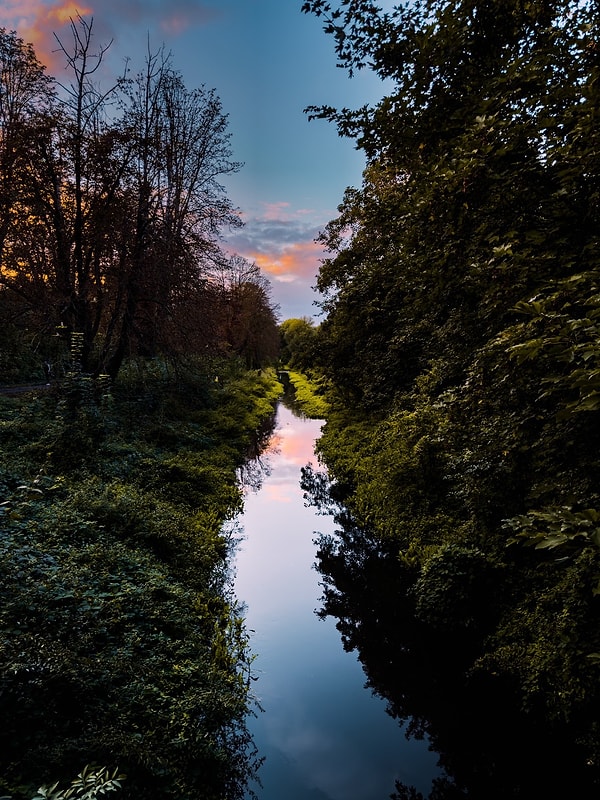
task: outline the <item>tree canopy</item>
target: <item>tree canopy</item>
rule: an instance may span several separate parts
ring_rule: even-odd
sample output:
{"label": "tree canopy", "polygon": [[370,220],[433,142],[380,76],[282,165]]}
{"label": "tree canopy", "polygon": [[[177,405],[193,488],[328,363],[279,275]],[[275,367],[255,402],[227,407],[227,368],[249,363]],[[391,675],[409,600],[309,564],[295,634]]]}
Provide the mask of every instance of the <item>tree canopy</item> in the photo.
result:
{"label": "tree canopy", "polygon": [[[583,738],[591,735],[590,705],[597,694],[599,555],[598,512],[598,357],[600,187],[598,134],[600,18],[595,2],[522,2],[514,0],[402,3],[388,13],[370,1],[304,2],[303,11],[317,15],[334,38],[339,64],[350,72],[368,67],[390,82],[391,91],[374,106],[355,110],[311,106],[308,114],[332,120],[342,135],[352,136],[368,157],[361,188],[347,188],[338,217],[324,229],[320,240],[330,250],[317,279],[326,316],[319,328],[318,360],[338,399],[319,445],[336,487],[357,523],[394,548],[402,563],[410,566],[408,583],[416,616],[432,630],[474,628],[477,644],[464,674],[487,669],[515,685],[525,707],[544,707],[550,718],[582,720]],[[490,619],[480,619],[476,574],[489,575],[488,591],[502,601]],[[344,581],[357,554],[343,544],[336,563],[329,543],[321,551],[326,565],[345,563]],[[566,584],[579,586],[576,602]],[[331,598],[341,593],[332,579]]]}

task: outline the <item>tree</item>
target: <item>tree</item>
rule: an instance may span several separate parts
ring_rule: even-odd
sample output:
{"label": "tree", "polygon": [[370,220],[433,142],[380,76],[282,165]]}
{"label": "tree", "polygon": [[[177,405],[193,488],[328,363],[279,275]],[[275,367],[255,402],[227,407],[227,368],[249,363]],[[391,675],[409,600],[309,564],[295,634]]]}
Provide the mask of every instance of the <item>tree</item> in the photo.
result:
{"label": "tree", "polygon": [[307,371],[314,365],[316,343],[318,331],[310,317],[286,319],[280,326],[280,333],[282,341],[282,353],[281,357],[284,364]]}
{"label": "tree", "polygon": [[272,302],[270,284],[260,271],[257,265],[240,256],[233,256],[222,264],[220,269],[213,275],[213,282],[217,287],[219,338],[225,350],[242,358],[248,368],[254,369],[275,363],[279,353],[279,339],[276,316],[277,308]]}
{"label": "tree", "polygon": [[[403,387],[452,343],[471,347],[469,340],[484,340],[509,308],[563,270],[567,260],[547,256],[555,250],[578,246],[586,213],[584,197],[580,213],[561,216],[551,210],[564,186],[561,161],[549,162],[545,155],[552,140],[555,153],[572,130],[572,113],[594,84],[587,55],[591,35],[584,33],[587,16],[567,17],[568,4],[472,3],[453,4],[430,2],[418,6],[406,5],[392,15],[379,13],[371,3],[341,3],[335,18],[326,3],[304,4],[319,13],[330,12],[328,26],[337,37],[339,58],[351,69],[364,63],[368,51],[377,74],[395,81],[395,90],[372,110],[311,109],[312,114],[335,120],[341,133],[355,135],[370,159],[362,191],[348,190],[340,218],[324,232],[323,240],[335,255],[320,273],[318,286],[326,295],[327,327],[335,328],[327,358],[329,369],[342,369],[348,391],[370,394],[372,403]],[[378,374],[366,387],[359,374],[361,361],[369,361]]]}
{"label": "tree", "polygon": [[[108,46],[94,49],[93,22],[79,15],[71,21],[71,43],[57,39],[72,80],[53,92],[30,48],[5,34],[6,59],[26,76],[19,101],[16,88],[1,94],[6,107],[10,101],[28,125],[27,147],[21,149],[19,162],[6,155],[17,147],[17,134],[24,124],[16,112],[5,112],[1,155],[6,178],[0,203],[4,282],[8,309],[18,297],[24,312],[34,317],[39,336],[49,338],[58,328],[66,341],[74,334],[82,334],[81,367],[86,372],[116,376],[125,357],[203,353],[220,348],[214,337],[214,282],[209,286],[211,275],[226,258],[218,241],[223,227],[240,225],[240,219],[218,180],[239,168],[232,159],[226,116],[214,89],[188,90],[163,50],[147,54],[145,69],[134,78],[118,80],[105,91],[95,80]],[[6,70],[5,81],[17,84]]]}
{"label": "tree", "polygon": [[202,298],[211,269],[223,257],[217,240],[222,227],[239,225],[239,219],[218,181],[220,176],[236,171],[240,165],[232,161],[226,117],[216,93],[205,89],[187,90],[180,75],[173,68],[162,50],[147,56],[145,71],[128,84],[123,131],[135,144],[134,159],[128,182],[128,193],[134,205],[135,230],[124,231],[123,258],[118,267],[121,283],[116,294],[118,299],[104,346],[109,372],[115,374],[125,354],[133,348],[146,355],[152,355],[169,344],[166,334],[177,326],[183,326],[187,339],[198,320],[193,314],[190,325],[188,298],[193,297],[200,307],[209,305]]}
{"label": "tree", "polygon": [[29,302],[32,292],[38,299],[45,296],[43,283],[35,272],[31,272],[29,281],[19,280],[19,265],[23,260],[23,251],[39,249],[39,227],[31,221],[32,173],[30,167],[30,152],[44,127],[44,121],[54,101],[55,94],[53,82],[37,59],[32,47],[26,44],[15,33],[0,28],[0,313],[3,330],[2,355],[2,373],[6,379],[18,379],[21,375],[29,377],[35,370],[33,353],[40,344],[36,329],[45,316],[43,301],[33,314]]}
{"label": "tree", "polygon": [[[514,687],[524,708],[543,708],[549,720],[573,720],[577,740],[589,742],[590,763],[597,764],[592,704],[599,639],[595,590],[600,574],[598,539],[598,360],[597,343],[599,243],[598,82],[599,17],[597,4],[511,0],[404,3],[388,14],[368,0],[315,1],[302,6],[325,21],[325,29],[334,36],[339,63],[351,71],[369,66],[393,88],[375,107],[356,110],[311,107],[309,114],[333,120],[341,134],[354,137],[368,158],[361,188],[346,190],[339,218],[329,224],[320,238],[330,251],[317,280],[327,315],[320,327],[318,359],[336,388],[337,405],[318,447],[356,522],[396,549],[400,561],[415,570],[409,591],[420,609],[430,608],[458,626],[472,613],[454,606],[456,584],[468,585],[465,563],[447,554],[477,553],[476,572],[498,567],[499,617],[485,620],[483,639],[470,640],[472,661],[463,678],[490,671]],[[350,566],[361,552],[344,554]]]}
{"label": "tree", "polygon": [[37,60],[33,48],[17,36],[16,32],[0,28],[0,265],[2,265],[6,240],[15,210],[23,207],[23,182],[27,180],[27,153],[37,121],[53,98],[54,90],[52,79],[46,75],[44,66]]}
{"label": "tree", "polygon": [[70,83],[42,94],[43,113],[29,114],[30,136],[25,157],[17,167],[24,189],[18,203],[13,203],[11,211],[16,220],[10,231],[10,262],[6,263],[6,288],[12,294],[20,297],[28,309],[38,316],[38,332],[48,338],[59,326],[69,335],[73,332],[83,333],[83,363],[88,368],[93,344],[101,328],[105,307],[104,276],[106,264],[112,255],[110,234],[119,212],[119,189],[127,154],[108,119],[110,102],[117,90],[116,84],[104,93],[92,82],[107,49],[102,47],[96,54],[92,48],[93,22],[78,16],[71,24],[71,47],[58,40],[72,78]]}

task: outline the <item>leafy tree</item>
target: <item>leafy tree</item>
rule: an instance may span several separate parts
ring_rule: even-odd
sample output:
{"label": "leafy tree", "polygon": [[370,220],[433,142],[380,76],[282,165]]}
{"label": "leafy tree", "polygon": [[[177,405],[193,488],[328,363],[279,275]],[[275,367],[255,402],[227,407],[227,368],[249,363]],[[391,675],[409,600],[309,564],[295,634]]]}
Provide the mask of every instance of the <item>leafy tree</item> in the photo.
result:
{"label": "leafy tree", "polygon": [[280,326],[280,332],[282,343],[282,350],[281,359],[284,365],[308,371],[315,363],[315,350],[318,330],[310,318],[303,317],[298,319],[294,318],[285,320]]}
{"label": "leafy tree", "polygon": [[[370,159],[362,191],[347,190],[340,218],[331,224],[321,239],[336,254],[320,273],[318,287],[328,296],[325,354],[328,369],[340,372],[340,381],[357,401],[365,392],[374,401],[404,387],[452,345],[458,350],[445,361],[461,369],[474,344],[487,338],[515,302],[531,294],[567,266],[571,244],[577,250],[594,229],[585,208],[594,194],[590,183],[586,201],[580,191],[578,214],[571,202],[569,215],[551,211],[553,204],[564,208],[564,164],[555,157],[563,146],[571,148],[573,113],[580,103],[582,118],[591,113],[589,91],[595,84],[588,54],[593,38],[585,29],[589,22],[583,11],[569,18],[565,3],[536,5],[431,2],[402,8],[393,14],[378,14],[372,3],[344,3],[328,24],[337,37],[340,60],[351,68],[363,64],[368,50],[377,74],[394,81],[395,91],[371,111],[315,109],[311,112],[334,120],[342,133],[355,135]],[[366,386],[361,364],[368,361],[375,374]],[[317,3],[310,9],[325,14],[330,4]],[[552,141],[553,160],[545,156]]]}
{"label": "leafy tree", "polygon": [[[304,2],[303,11],[319,16],[334,39],[340,65],[351,71],[370,67],[393,88],[375,107],[358,109],[311,108],[308,113],[334,121],[342,135],[353,136],[368,158],[361,188],[347,189],[338,217],[321,234],[329,253],[318,278],[326,316],[319,330],[318,361],[332,382],[336,404],[318,447],[355,522],[392,547],[414,573],[397,585],[417,598],[413,613],[432,629],[472,630],[465,681],[486,669],[514,687],[524,707],[542,709],[548,720],[573,721],[575,738],[586,743],[591,763],[596,763],[597,731],[590,710],[596,697],[594,672],[599,643],[596,595],[600,565],[598,542],[598,363],[597,356],[598,190],[598,6],[592,2],[519,2],[515,0],[403,3],[387,13],[370,1]],[[479,616],[486,577],[497,579],[494,614]],[[361,552],[339,550],[350,568]]]}

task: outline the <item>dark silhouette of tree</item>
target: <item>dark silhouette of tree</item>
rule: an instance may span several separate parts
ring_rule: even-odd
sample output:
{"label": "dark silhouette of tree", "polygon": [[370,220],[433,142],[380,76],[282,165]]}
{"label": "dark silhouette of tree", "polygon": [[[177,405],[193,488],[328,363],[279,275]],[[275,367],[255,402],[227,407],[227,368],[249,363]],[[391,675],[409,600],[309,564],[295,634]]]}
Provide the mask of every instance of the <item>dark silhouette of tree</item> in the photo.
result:
{"label": "dark silhouette of tree", "polygon": [[27,177],[27,149],[39,115],[43,114],[46,105],[53,97],[52,80],[46,75],[44,66],[37,60],[32,45],[27,45],[13,32],[0,27],[0,262],[1,264],[7,235],[12,223],[12,217],[16,209],[23,209],[23,183]]}
{"label": "dark silhouette of tree", "polygon": [[241,357],[248,368],[258,368],[275,362],[279,354],[279,336],[276,315],[277,309],[272,302],[270,284],[262,274],[257,265],[240,256],[233,256],[222,264],[215,276],[218,288],[219,304],[219,322],[221,330],[220,338],[226,350]]}
{"label": "dark silhouette of tree", "polygon": [[105,91],[96,80],[108,46],[94,46],[93,21],[79,15],[71,21],[69,42],[57,39],[69,76],[64,85],[47,78],[33,51],[13,34],[2,33],[3,89],[0,98],[2,188],[0,194],[0,252],[2,268],[4,308],[19,309],[42,341],[59,330],[66,347],[73,333],[84,336],[78,351],[83,371],[116,377],[124,358],[134,355],[148,357],[231,352],[244,358],[249,366],[275,359],[275,313],[267,284],[255,266],[247,268],[248,279],[230,282],[223,297],[215,298],[219,285],[216,277],[227,260],[219,239],[224,229],[242,224],[219,180],[240,167],[232,158],[226,115],[215,91],[203,87],[189,91],[164,49],[147,53],[145,66],[135,77],[119,79]]}

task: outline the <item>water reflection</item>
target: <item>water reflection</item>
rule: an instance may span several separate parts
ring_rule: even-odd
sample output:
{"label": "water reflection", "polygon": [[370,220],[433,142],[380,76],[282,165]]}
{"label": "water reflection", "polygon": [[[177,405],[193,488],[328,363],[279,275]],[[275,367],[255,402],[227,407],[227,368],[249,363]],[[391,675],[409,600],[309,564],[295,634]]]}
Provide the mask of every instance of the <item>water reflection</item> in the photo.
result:
{"label": "water reflection", "polygon": [[[424,796],[434,800],[522,800],[536,798],[598,798],[598,774],[585,761],[575,719],[565,722],[520,711],[517,688],[495,675],[469,671],[478,643],[464,633],[432,629],[415,617],[410,588],[416,578],[390,547],[356,527],[345,510],[338,505],[336,535],[324,534],[319,540],[318,565],[325,587],[321,616],[335,619],[347,650],[357,652],[374,691],[386,700],[389,714],[408,723],[413,734],[429,736],[447,776],[436,778],[430,791],[421,794],[410,788],[411,780],[400,779],[394,797],[398,800],[418,800]],[[307,469],[302,480],[307,494],[319,505],[336,506],[327,492],[327,480]]]}
{"label": "water reflection", "polygon": [[238,482],[243,488],[258,491],[261,487],[264,479],[270,472],[269,456],[276,452],[277,444],[274,434],[277,418],[277,413],[275,412],[264,419],[248,449],[245,462],[238,469]]}
{"label": "water reflection", "polygon": [[365,677],[358,659],[344,651],[332,619],[320,620],[315,614],[322,591],[315,569],[314,528],[325,534],[333,534],[333,519],[320,516],[305,504],[299,481],[302,467],[314,458],[313,444],[320,431],[321,422],[296,417],[286,406],[280,406],[269,453],[262,461],[268,463],[260,492],[247,492],[244,514],[240,520],[245,535],[236,558],[235,595],[247,605],[246,620],[252,635],[252,650],[258,654],[254,664],[256,694],[264,711],[250,725],[260,752],[267,758],[261,772],[262,788],[255,787],[260,800],[379,800],[390,796],[398,779],[427,789],[436,761],[424,742],[407,741],[398,723],[385,713],[384,702],[364,689]]}

